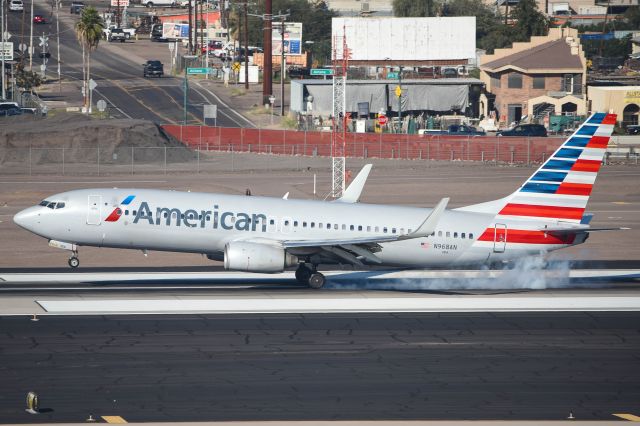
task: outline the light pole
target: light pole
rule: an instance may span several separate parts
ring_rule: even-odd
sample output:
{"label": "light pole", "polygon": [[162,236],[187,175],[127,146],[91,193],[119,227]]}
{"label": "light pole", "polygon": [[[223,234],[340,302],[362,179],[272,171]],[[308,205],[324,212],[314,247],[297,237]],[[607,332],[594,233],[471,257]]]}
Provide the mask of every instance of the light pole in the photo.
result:
{"label": "light pole", "polygon": [[5,18],[4,14],[5,6],[5,1],[3,0],[0,3],[1,12],[0,13],[0,26],[1,36],[0,41],[1,39],[2,50],[0,53],[2,56],[2,60],[1,64],[2,68],[1,73],[2,73],[1,80],[2,88],[1,92],[3,101],[6,97],[5,76]]}
{"label": "light pole", "polygon": [[193,55],[184,55],[183,58],[185,61],[185,66],[183,86],[184,91],[183,104],[183,125],[187,125],[187,118],[188,88],[189,88],[188,83],[188,78],[189,70],[188,65],[190,60],[197,58],[197,56]]}

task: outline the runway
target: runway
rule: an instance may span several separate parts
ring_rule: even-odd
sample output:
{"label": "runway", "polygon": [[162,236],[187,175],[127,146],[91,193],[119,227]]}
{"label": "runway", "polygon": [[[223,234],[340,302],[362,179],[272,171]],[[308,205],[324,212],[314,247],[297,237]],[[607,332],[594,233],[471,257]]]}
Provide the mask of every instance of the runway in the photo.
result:
{"label": "runway", "polygon": [[[22,317],[0,317],[0,423],[59,422],[82,422],[90,416],[117,415],[131,422],[172,421],[257,420],[478,419],[563,420],[571,411],[578,420],[614,420],[613,413],[638,413],[640,365],[640,312],[581,312],[523,313],[322,314],[225,315],[65,316],[42,317],[37,323]],[[42,408],[49,410],[35,417],[24,412],[24,397],[29,390],[39,392]]]}
{"label": "runway", "polygon": [[[514,271],[332,271],[327,288],[319,291],[299,286],[290,273],[266,276],[197,270],[60,272],[0,271],[0,423],[82,422],[90,416],[119,416],[129,422],[394,420],[565,420],[570,413],[579,420],[615,421],[615,414],[640,415],[637,403],[640,397],[640,269],[567,269],[553,268],[533,287],[503,288],[514,279]],[[44,412],[36,416],[24,413],[24,398],[28,391],[38,392]]]}

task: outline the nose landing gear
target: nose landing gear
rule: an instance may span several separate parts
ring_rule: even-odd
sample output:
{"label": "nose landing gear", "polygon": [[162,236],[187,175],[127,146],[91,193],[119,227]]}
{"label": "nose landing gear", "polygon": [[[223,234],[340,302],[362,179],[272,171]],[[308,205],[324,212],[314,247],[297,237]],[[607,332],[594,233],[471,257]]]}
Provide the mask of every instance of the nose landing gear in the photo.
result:
{"label": "nose landing gear", "polygon": [[78,267],[80,263],[78,258],[77,256],[77,252],[74,252],[72,256],[69,258],[68,263],[70,267],[75,269],[76,268]]}
{"label": "nose landing gear", "polygon": [[317,265],[311,265],[311,268],[304,263],[300,263],[295,273],[296,280],[301,284],[305,284],[310,286],[311,288],[318,289],[322,288],[326,281],[325,276],[317,271]]}

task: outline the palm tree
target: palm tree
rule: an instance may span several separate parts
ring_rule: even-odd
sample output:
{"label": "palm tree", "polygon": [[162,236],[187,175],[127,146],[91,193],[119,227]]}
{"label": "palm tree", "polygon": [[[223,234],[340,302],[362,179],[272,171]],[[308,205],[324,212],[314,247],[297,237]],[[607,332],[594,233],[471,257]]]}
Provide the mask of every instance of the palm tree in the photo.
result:
{"label": "palm tree", "polygon": [[[102,20],[97,11],[94,7],[86,7],[82,10],[81,19],[75,25],[76,36],[82,48],[83,64],[83,70],[86,70],[83,84],[85,89],[84,102],[85,109],[87,107],[88,89],[90,78],[90,64],[91,52],[97,48],[102,36],[103,25]],[[92,105],[89,105],[87,111],[90,111]]]}

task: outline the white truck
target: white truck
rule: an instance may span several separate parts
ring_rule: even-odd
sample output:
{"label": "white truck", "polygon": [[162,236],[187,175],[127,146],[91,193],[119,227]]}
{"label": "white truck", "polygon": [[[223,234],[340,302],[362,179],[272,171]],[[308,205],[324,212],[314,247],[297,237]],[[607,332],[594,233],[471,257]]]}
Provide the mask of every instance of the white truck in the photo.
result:
{"label": "white truck", "polygon": [[109,25],[109,26],[105,28],[104,27],[102,31],[103,33],[103,37],[105,40],[109,40],[111,32],[114,29],[121,29],[125,34],[125,36],[127,40],[135,37],[136,32],[136,28],[119,28],[115,25]]}

